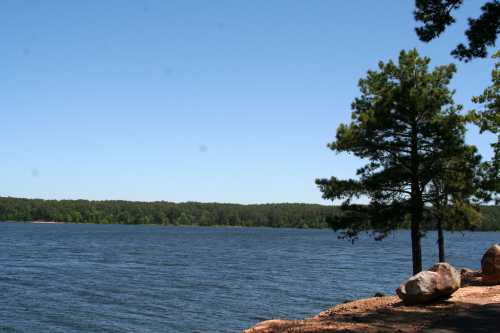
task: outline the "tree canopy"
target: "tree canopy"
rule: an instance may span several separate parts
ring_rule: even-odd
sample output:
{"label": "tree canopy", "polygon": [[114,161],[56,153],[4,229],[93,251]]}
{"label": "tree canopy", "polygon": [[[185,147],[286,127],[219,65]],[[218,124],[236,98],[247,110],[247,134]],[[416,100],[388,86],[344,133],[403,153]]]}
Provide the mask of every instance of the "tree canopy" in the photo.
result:
{"label": "tree canopy", "polygon": [[314,204],[273,204],[247,205],[216,203],[201,203],[195,202],[175,203],[162,201],[154,202],[108,201],[66,200],[49,200],[0,197],[0,221],[50,221],[107,224],[111,223],[130,224],[183,225],[214,226],[282,227],[299,228],[328,228],[327,218],[337,213],[339,208]]}
{"label": "tree canopy", "polygon": [[[431,185],[436,176],[453,166],[444,162],[466,149],[464,139],[466,118],[460,115],[462,107],[453,102],[453,93],[448,86],[456,70],[453,64],[429,68],[430,58],[420,56],[416,50],[400,51],[398,63],[391,61],[379,63],[378,70],[369,70],[367,76],[359,81],[361,96],[356,98],[352,104],[352,121],[348,124],[342,124],[338,127],[335,141],[329,144],[332,151],[350,153],[368,162],[357,170],[358,179],[340,180],[334,177],[315,181],[326,199],[342,199],[344,213],[337,218],[336,226],[347,228],[348,236],[355,236],[357,231],[366,228],[367,219],[379,239],[409,219],[411,226],[413,269],[414,273],[421,271],[421,228],[425,204],[432,205],[433,195]],[[355,204],[351,201],[364,195],[370,199],[370,204],[364,206]]]}
{"label": "tree canopy", "polygon": [[500,202],[500,131],[500,50],[494,54],[493,58],[497,60],[491,75],[492,79],[492,84],[484,90],[480,96],[473,97],[472,101],[481,107],[477,110],[472,110],[469,115],[479,128],[481,132],[489,132],[496,136],[496,142],[492,143],[493,155],[492,160],[483,163],[479,174],[481,185],[481,190],[479,197],[486,202],[491,201]]}
{"label": "tree canopy", "polygon": [[476,147],[463,144],[459,146],[448,158],[439,161],[442,165],[438,168],[438,172],[434,174],[429,187],[429,201],[431,205],[427,210],[429,212],[428,216],[435,221],[436,228],[438,233],[438,246],[439,262],[445,262],[445,258],[444,229],[474,229],[480,222],[481,217],[478,206],[473,203],[476,201],[476,195],[480,186],[476,176],[481,166],[481,157],[477,152]]}
{"label": "tree canopy", "polygon": [[[477,18],[469,18],[468,22],[469,26],[465,33],[467,40],[467,45],[461,43],[451,52],[457,59],[468,61],[477,57],[483,58],[487,56],[488,52],[488,47],[495,46],[497,36],[500,31],[500,1],[496,0],[492,0],[485,3],[481,8],[482,14]],[[463,0],[416,0],[414,15],[416,20],[424,24],[416,28],[416,32],[421,41],[428,42],[442,34],[448,26],[452,25],[456,20],[452,13],[463,5]]]}
{"label": "tree canopy", "polygon": [[[220,226],[310,228],[329,228],[328,222],[331,218],[339,213],[339,208],[325,205],[292,203],[247,205],[215,203],[201,203],[197,202],[175,203],[163,201],[153,202],[110,201],[68,200],[49,200],[0,197],[0,221],[52,221],[78,223],[88,223],[107,224],[111,223],[126,224],[179,225]],[[482,210],[485,217],[478,226],[478,230],[500,230],[500,207],[490,206],[483,206]],[[430,223],[427,228],[435,228]]]}

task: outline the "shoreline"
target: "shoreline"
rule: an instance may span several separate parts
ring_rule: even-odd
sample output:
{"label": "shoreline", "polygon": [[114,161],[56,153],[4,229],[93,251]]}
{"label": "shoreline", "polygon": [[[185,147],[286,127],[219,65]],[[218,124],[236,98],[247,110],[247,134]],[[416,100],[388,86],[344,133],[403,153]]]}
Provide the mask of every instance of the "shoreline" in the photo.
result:
{"label": "shoreline", "polygon": [[[325,230],[335,232],[330,228],[326,227],[322,228],[311,228],[289,227],[254,226],[223,225],[222,224],[210,225],[186,224],[166,224],[144,223],[139,223],[135,224],[129,223],[108,223],[86,222],[74,222],[46,221],[35,221],[7,220],[3,221],[3,219],[0,223],[18,223],[41,224],[56,224],[79,225],[109,225],[132,226],[144,226],[157,227],[176,228],[174,227],[183,228],[216,228],[239,229],[253,229],[288,230],[297,230],[312,231]],[[490,231],[477,230],[477,232],[492,232]],[[408,229],[398,229],[395,231],[404,231]]]}
{"label": "shoreline", "polygon": [[79,225],[109,225],[132,226],[139,226],[162,227],[171,228],[175,227],[182,228],[217,228],[240,229],[271,229],[276,230],[280,229],[299,230],[332,230],[329,228],[304,228],[282,227],[258,226],[244,226],[222,225],[207,225],[185,224],[165,224],[143,223],[134,224],[128,223],[107,223],[85,222],[71,222],[49,221],[31,221],[9,220],[0,221],[0,223],[18,223],[41,224],[56,224]]}
{"label": "shoreline", "polygon": [[[219,224],[208,225],[188,224],[167,224],[145,223],[139,223],[135,224],[131,223],[110,223],[88,222],[78,222],[70,221],[72,222],[58,221],[35,221],[7,220],[0,221],[0,223],[20,223],[43,224],[74,224],[105,225],[115,225],[138,226],[167,227],[184,227],[188,228],[192,227],[213,228],[211,227],[220,228],[247,229],[270,229],[277,230],[281,229],[300,230],[329,230],[337,233],[339,232],[327,227],[309,227],[309,228],[285,226],[284,227],[262,226],[227,225]],[[466,232],[479,233],[486,232],[484,233],[496,232],[500,232],[500,230],[494,229],[489,230],[483,229],[475,229],[467,230],[469,229],[451,230],[446,229],[443,231],[454,233]],[[411,229],[405,228],[399,228],[394,230],[391,232],[408,231]],[[369,235],[371,230],[366,230],[359,233]],[[429,229],[425,232],[431,232],[436,231],[436,229]]]}
{"label": "shoreline", "polygon": [[[386,296],[361,299],[346,303],[339,304],[312,317],[300,320],[290,320],[274,319],[261,322],[248,329],[244,330],[244,333],[302,333],[340,332],[359,333],[394,332],[406,333],[427,332],[474,332],[470,327],[480,327],[482,331],[494,332],[495,327],[500,327],[500,285],[490,286],[469,285],[458,289],[449,299],[435,302],[429,304],[408,306],[403,304],[397,296]],[[489,331],[483,326],[485,322],[494,329]]]}
{"label": "shoreline", "polygon": [[66,222],[49,221],[32,221],[28,223],[37,224],[65,224]]}

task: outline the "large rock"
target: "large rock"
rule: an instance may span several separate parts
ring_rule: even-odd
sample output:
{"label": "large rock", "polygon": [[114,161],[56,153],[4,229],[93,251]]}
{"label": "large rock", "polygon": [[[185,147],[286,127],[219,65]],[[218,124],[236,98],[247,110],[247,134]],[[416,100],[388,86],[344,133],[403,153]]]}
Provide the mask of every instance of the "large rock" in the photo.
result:
{"label": "large rock", "polygon": [[496,244],[487,250],[483,256],[481,261],[482,275],[482,279],[483,283],[492,285],[495,284],[500,284],[500,245]]}
{"label": "large rock", "polygon": [[481,285],[482,283],[482,276],[481,272],[466,268],[462,268],[460,271],[461,279],[461,287],[470,286],[474,286]]}
{"label": "large rock", "polygon": [[404,281],[396,291],[396,292],[403,302],[408,305],[421,304],[427,303],[439,299],[444,299],[450,297],[456,290],[460,288],[461,280],[460,273],[453,267],[446,263],[438,263],[426,271],[421,272]]}

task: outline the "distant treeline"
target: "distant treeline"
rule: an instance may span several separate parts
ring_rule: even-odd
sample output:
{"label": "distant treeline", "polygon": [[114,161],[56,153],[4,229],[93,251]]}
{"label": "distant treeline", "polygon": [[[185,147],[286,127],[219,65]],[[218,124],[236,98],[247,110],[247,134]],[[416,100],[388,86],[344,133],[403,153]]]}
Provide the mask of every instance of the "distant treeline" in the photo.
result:
{"label": "distant treeline", "polygon": [[[112,223],[127,224],[187,225],[210,226],[280,227],[299,228],[328,228],[328,219],[340,213],[339,207],[314,204],[298,204],[294,203],[242,205],[238,204],[188,202],[184,203],[158,202],[104,201],[72,200],[49,200],[0,197],[0,221],[48,221],[108,224]],[[500,230],[500,206],[485,206],[481,208],[483,219],[478,230]]]}

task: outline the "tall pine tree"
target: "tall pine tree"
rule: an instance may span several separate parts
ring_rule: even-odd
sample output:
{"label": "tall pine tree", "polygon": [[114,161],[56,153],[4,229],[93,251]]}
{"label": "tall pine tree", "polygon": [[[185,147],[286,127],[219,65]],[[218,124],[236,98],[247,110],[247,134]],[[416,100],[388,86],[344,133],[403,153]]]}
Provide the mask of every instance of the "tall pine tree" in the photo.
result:
{"label": "tall pine tree", "polygon": [[[334,221],[335,227],[346,228],[348,236],[355,237],[357,232],[368,226],[376,230],[378,237],[384,237],[391,229],[399,227],[408,217],[411,227],[413,273],[419,273],[422,268],[421,237],[425,206],[432,201],[431,184],[436,175],[441,173],[446,164],[442,162],[455,147],[464,146],[465,120],[459,113],[462,107],[453,102],[453,93],[448,86],[456,70],[452,64],[429,69],[430,58],[420,57],[416,50],[407,51],[401,51],[398,62],[380,62],[378,70],[368,71],[367,76],[359,81],[361,96],[356,98],[352,104],[352,121],[348,124],[342,124],[338,127],[335,141],[328,146],[337,153],[350,153],[368,162],[357,170],[358,179],[340,180],[334,177],[315,181],[326,198],[344,200],[342,205],[344,213]],[[370,199],[369,205],[356,205],[351,200],[364,195]]]}

